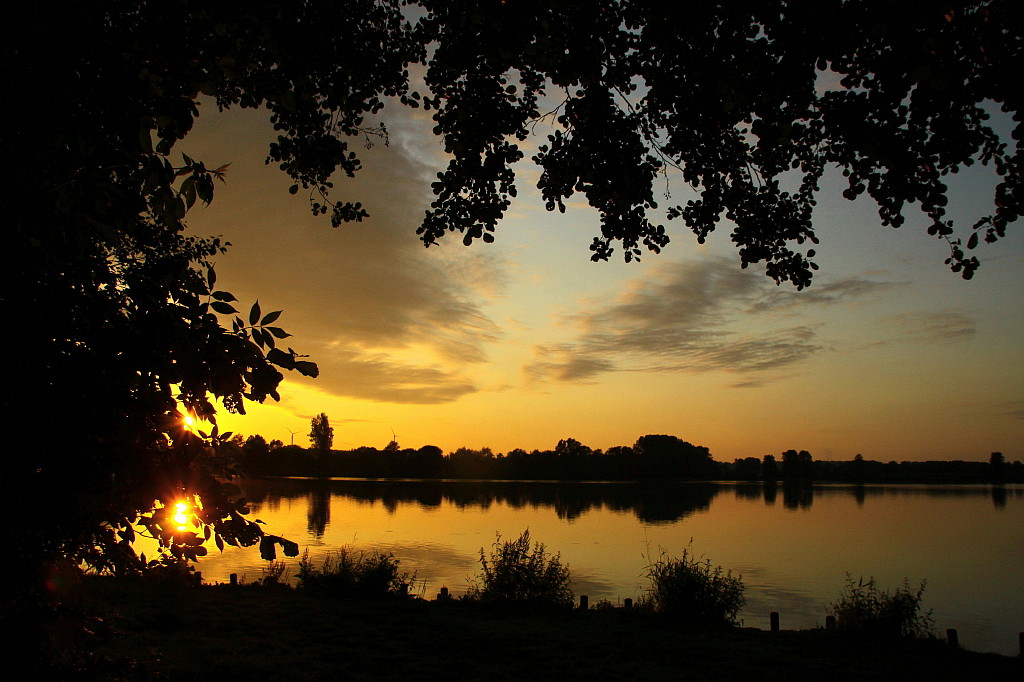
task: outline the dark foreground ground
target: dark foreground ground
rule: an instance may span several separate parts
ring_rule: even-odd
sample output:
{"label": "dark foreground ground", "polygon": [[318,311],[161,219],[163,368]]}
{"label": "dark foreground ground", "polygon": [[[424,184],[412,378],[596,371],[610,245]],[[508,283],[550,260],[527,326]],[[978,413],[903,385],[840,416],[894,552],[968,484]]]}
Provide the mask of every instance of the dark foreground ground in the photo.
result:
{"label": "dark foreground ground", "polygon": [[654,615],[623,611],[513,612],[458,602],[392,601],[362,602],[310,597],[285,588],[147,585],[100,579],[88,583],[84,604],[98,633],[90,647],[101,668],[100,679],[230,680],[814,680],[1024,680],[1024,662],[1016,658],[951,649],[939,641],[874,641],[821,630],[772,633],[750,628],[716,631],[686,629]]}

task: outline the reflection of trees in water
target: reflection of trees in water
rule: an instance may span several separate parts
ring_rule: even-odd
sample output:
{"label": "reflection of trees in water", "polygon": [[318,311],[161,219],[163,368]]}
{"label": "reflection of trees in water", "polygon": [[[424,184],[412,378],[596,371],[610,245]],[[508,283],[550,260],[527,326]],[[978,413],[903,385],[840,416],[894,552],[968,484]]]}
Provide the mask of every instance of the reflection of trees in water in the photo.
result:
{"label": "reflection of trees in water", "polygon": [[735,486],[735,494],[737,499],[746,500],[756,500],[761,499],[763,492],[761,483],[737,483]]}
{"label": "reflection of trees in water", "polygon": [[1000,485],[993,485],[991,488],[991,495],[994,506],[998,509],[1002,509],[1006,507],[1007,501],[1007,492],[1004,486]]}
{"label": "reflection of trees in water", "polygon": [[703,483],[688,483],[683,485],[661,484],[646,484],[640,488],[639,504],[636,509],[636,515],[642,521],[653,524],[674,522],[695,512],[708,510],[711,500],[720,492],[721,487],[715,484]]}
{"label": "reflection of trees in water", "polygon": [[307,522],[307,531],[313,534],[315,538],[319,539],[323,537],[326,528],[330,521],[330,510],[331,490],[320,481],[313,483],[308,495]]}
{"label": "reflection of trees in water", "polygon": [[887,484],[864,485],[836,484],[802,484],[778,486],[770,484],[736,484],[736,497],[743,499],[756,497],[751,490],[761,490],[766,506],[774,505],[779,487],[783,489],[783,503],[787,509],[810,509],[816,496],[852,496],[860,507],[869,504],[872,498],[891,497],[930,497],[962,499],[989,497],[997,508],[1004,509],[1009,500],[1024,502],[1024,486],[1016,485],[1011,486],[967,484]]}
{"label": "reflection of trees in water", "polygon": [[887,484],[843,485],[819,484],[814,486],[816,495],[852,495],[860,502],[870,503],[871,498],[886,497],[932,497],[961,499],[990,497],[998,505],[997,498],[1024,502],[1024,486],[1017,484],[1005,486],[1000,485],[975,484]]}
{"label": "reflection of trees in water", "polygon": [[755,501],[762,496],[765,506],[773,506],[780,492],[785,509],[809,510],[816,496],[852,496],[859,505],[870,504],[872,498],[895,496],[918,496],[968,498],[989,497],[997,508],[1005,508],[1009,501],[1024,502],[1024,487],[1015,485],[1005,486],[970,485],[956,486],[920,485],[840,485],[814,484],[782,485],[747,483],[671,482],[610,482],[600,483],[499,481],[426,480],[249,479],[238,483],[248,499],[274,510],[282,499],[308,498],[307,526],[312,534],[321,537],[329,523],[330,497],[337,495],[362,504],[381,504],[390,514],[403,505],[413,504],[428,509],[450,504],[458,508],[488,510],[494,505],[503,505],[513,509],[553,509],[559,518],[571,521],[593,510],[606,510],[632,514],[645,523],[671,523],[709,508],[712,500],[722,490],[732,487],[738,500]]}
{"label": "reflection of trees in water", "polygon": [[530,508],[552,508],[561,519],[573,520],[592,510],[604,509],[635,514],[639,520],[649,523],[669,523],[709,508],[711,501],[721,488],[718,484],[699,482],[651,483],[579,483],[488,481],[259,479],[242,481],[242,486],[248,498],[270,505],[279,503],[281,498],[308,498],[309,506],[307,521],[310,532],[321,537],[329,520],[330,496],[335,495],[366,503],[380,502],[390,514],[402,504],[415,504],[423,508],[437,508],[444,502],[460,508],[475,508],[485,510],[498,503],[514,509]]}
{"label": "reflection of trees in water", "polygon": [[814,489],[812,484],[799,482],[794,484],[787,483],[783,485],[783,504],[786,509],[808,509],[813,505]]}

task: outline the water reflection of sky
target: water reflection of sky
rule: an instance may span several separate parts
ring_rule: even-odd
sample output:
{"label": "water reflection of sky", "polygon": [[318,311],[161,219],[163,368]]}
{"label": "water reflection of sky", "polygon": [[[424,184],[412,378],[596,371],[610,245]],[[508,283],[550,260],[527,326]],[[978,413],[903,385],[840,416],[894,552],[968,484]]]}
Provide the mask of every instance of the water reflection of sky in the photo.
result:
{"label": "water reflection of sky", "polygon": [[[608,484],[316,481],[245,481],[244,488],[255,514],[273,532],[296,541],[315,558],[342,545],[393,552],[404,570],[416,572],[420,592],[431,599],[442,585],[460,595],[478,572],[479,550],[493,544],[496,532],[513,538],[525,529],[570,565],[576,594],[588,594],[592,603],[642,595],[644,567],[663,550],[676,557],[685,547],[744,577],[747,604],[741,615],[747,626],[767,627],[769,611],[780,611],[784,628],[811,628],[824,622],[826,605],[841,593],[847,575],[876,577],[884,587],[897,587],[906,576],[913,585],[926,578],[925,605],[934,609],[938,628],[957,627],[961,643],[971,649],[1017,653],[1016,633],[1024,629],[1024,594],[1018,589],[1024,577],[1024,486],[1008,486],[994,495],[988,486],[815,486],[813,490],[767,490],[756,484],[698,484],[647,486]],[[199,567],[207,581],[226,581],[230,572],[258,580],[263,563],[255,549],[228,549],[202,560]],[[288,559],[292,576],[296,560]]]}

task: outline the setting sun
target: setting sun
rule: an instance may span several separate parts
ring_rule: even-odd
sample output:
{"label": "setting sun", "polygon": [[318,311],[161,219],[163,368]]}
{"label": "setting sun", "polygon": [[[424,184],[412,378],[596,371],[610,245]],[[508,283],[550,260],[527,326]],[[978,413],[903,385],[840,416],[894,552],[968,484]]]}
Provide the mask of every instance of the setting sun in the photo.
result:
{"label": "setting sun", "polygon": [[189,516],[186,512],[188,511],[188,504],[183,502],[179,502],[175,504],[176,513],[175,513],[172,518],[178,525],[177,531],[185,531]]}

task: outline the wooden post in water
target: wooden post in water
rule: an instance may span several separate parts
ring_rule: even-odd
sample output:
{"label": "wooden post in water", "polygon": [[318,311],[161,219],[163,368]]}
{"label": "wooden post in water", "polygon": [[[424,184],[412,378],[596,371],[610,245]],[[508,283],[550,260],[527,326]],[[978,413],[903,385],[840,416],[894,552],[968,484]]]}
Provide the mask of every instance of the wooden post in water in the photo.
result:
{"label": "wooden post in water", "polygon": [[946,630],[947,641],[948,645],[955,648],[959,648],[958,635],[957,629],[950,628]]}
{"label": "wooden post in water", "polygon": [[589,606],[589,600],[587,595],[580,595],[579,609],[584,611],[588,610]]}
{"label": "wooden post in water", "polygon": [[770,630],[773,632],[778,632],[780,629],[779,616],[778,612],[773,611],[769,613],[770,619]]}
{"label": "wooden post in water", "polygon": [[632,598],[625,598],[623,602],[623,606],[626,610],[632,609],[633,603],[633,602]]}
{"label": "wooden post in water", "polygon": [[238,577],[237,573],[231,573],[229,576],[229,581],[230,585],[235,586],[239,585],[238,584]]}

